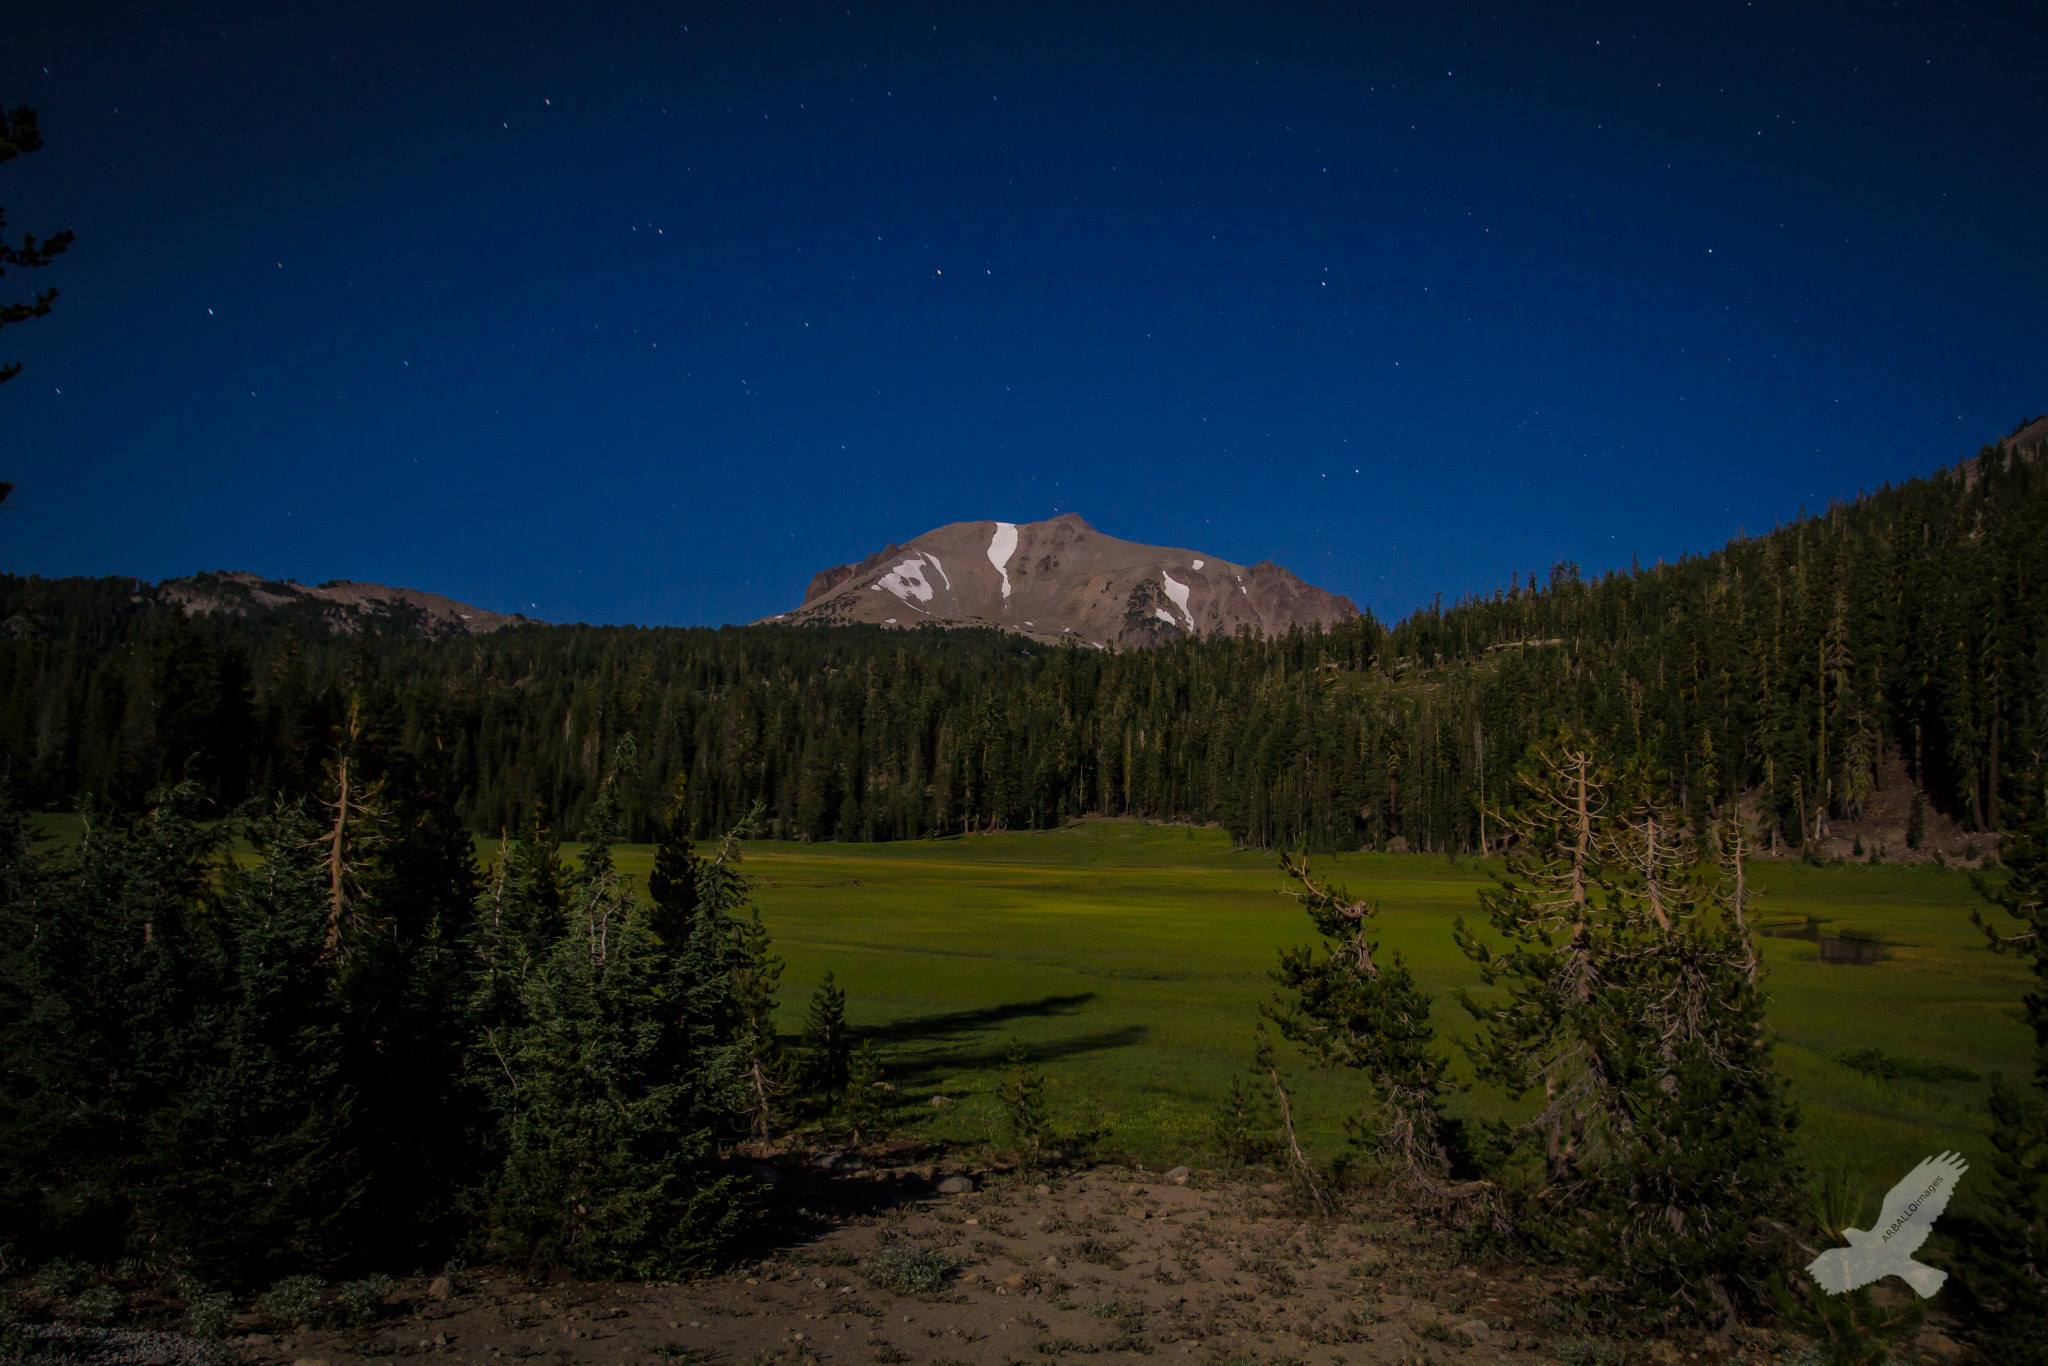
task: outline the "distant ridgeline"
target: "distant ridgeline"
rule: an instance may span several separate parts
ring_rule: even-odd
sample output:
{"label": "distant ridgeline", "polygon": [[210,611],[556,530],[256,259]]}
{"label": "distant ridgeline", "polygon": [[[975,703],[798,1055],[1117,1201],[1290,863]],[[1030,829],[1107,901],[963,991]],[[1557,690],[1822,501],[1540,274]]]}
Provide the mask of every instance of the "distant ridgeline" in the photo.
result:
{"label": "distant ridgeline", "polygon": [[1124,653],[1041,645],[994,632],[767,626],[707,630],[548,626],[512,621],[484,634],[423,632],[402,612],[335,626],[323,610],[194,612],[126,580],[0,579],[0,762],[19,799],[47,808],[136,803],[154,786],[189,777],[225,809],[271,789],[308,791],[332,757],[352,692],[368,725],[356,747],[445,787],[474,828],[491,832],[534,819],[577,830],[616,740],[633,735],[638,771],[624,793],[630,837],[647,838],[679,773],[699,832],[724,829],[759,803],[770,834],[860,840],[1052,825],[1088,812],[1219,822],[1249,843],[1477,851],[1489,837],[1481,812],[1503,796],[1530,740],[1569,720],[1653,766],[1696,816],[1736,796],[1755,803],[1783,846],[1802,847],[1831,819],[1854,819],[1885,773],[1910,772],[1936,808],[1968,830],[1998,829],[2048,742],[2048,423],[2038,422],[1962,464],[1693,559],[1584,582],[1574,568],[1388,627],[1370,618],[1274,640],[1183,640]]}

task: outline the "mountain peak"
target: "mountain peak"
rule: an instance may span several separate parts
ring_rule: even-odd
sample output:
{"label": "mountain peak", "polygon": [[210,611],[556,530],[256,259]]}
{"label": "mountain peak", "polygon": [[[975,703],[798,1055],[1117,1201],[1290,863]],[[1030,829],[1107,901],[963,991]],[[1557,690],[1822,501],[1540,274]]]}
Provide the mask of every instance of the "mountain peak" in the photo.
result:
{"label": "mountain peak", "polygon": [[1038,522],[973,521],[947,524],[848,564],[815,574],[800,606],[769,621],[803,624],[873,624],[894,627],[993,627],[1049,642],[1069,641],[1101,648],[1149,646],[1191,636],[1278,635],[1294,628],[1323,630],[1359,615],[1350,600],[1315,587],[1268,560],[1248,567],[1203,552],[1137,543],[1106,535],[1071,511]]}

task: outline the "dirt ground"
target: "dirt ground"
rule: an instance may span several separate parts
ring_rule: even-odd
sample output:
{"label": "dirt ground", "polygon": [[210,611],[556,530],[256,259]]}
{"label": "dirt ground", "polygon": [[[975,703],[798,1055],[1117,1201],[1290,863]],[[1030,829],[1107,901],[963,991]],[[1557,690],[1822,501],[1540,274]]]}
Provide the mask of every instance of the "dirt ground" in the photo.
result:
{"label": "dirt ground", "polygon": [[[1784,1356],[1765,1334],[1655,1342],[1609,1340],[1574,1316],[1565,1278],[1522,1266],[1473,1265],[1445,1234],[1419,1230],[1405,1214],[1376,1222],[1368,1212],[1334,1220],[1307,1219],[1290,1208],[1282,1190],[1207,1175],[1108,1167],[1060,1175],[981,1173],[970,1191],[942,1192],[946,1168],[884,1166],[786,1179],[781,1197],[802,1221],[778,1247],[726,1274],[680,1285],[544,1282],[489,1268],[403,1283],[391,1296],[389,1317],[371,1329],[243,1336],[229,1344],[249,1360],[305,1366],[413,1358],[453,1361],[768,1363],[1009,1363],[1071,1360],[1225,1363],[1580,1363],[1771,1362]],[[904,1287],[901,1270],[943,1267],[943,1283],[922,1292]]]}

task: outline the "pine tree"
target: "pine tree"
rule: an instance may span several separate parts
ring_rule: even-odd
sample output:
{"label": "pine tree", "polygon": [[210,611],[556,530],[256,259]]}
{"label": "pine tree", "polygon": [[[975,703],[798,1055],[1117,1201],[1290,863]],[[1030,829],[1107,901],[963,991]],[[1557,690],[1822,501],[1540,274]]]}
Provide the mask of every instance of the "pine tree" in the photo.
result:
{"label": "pine tree", "polygon": [[[1453,932],[1460,949],[1477,965],[1482,986],[1497,990],[1484,1000],[1465,992],[1460,999],[1479,1027],[1468,1048],[1477,1075],[1516,1098],[1533,1088],[1541,1090],[1542,1106],[1523,1129],[1540,1141],[1541,1170],[1537,1181],[1565,1190],[1577,1183],[1589,1149],[1602,1143],[1617,1120],[1604,1041],[1584,1025],[1596,978],[1596,895],[1604,890],[1599,833],[1607,820],[1609,775],[1584,737],[1566,731],[1533,752],[1517,775],[1524,799],[1502,817],[1515,841],[1506,868],[1479,897],[1500,947],[1457,923]],[[1496,1141],[1517,1148],[1517,1138],[1502,1133]]]}
{"label": "pine tree", "polygon": [[1377,907],[1317,881],[1304,858],[1290,857],[1282,860],[1322,941],[1320,948],[1299,947],[1283,951],[1275,979],[1284,995],[1267,1013],[1282,1035],[1323,1063],[1362,1072],[1367,1094],[1359,1112],[1347,1117],[1354,1138],[1399,1182],[1429,1201],[1465,1200],[1484,1191],[1483,1183],[1453,1181],[1455,1141],[1444,1107],[1449,1089],[1446,1060],[1435,1050],[1430,1001],[1397,952],[1381,958],[1371,930]]}
{"label": "pine tree", "polygon": [[846,993],[837,986],[833,975],[829,970],[810,1001],[800,1043],[800,1081],[807,1095],[816,1101],[829,1104],[848,1088],[850,1051],[845,1014]]}
{"label": "pine tree", "polygon": [[690,819],[686,790],[680,783],[673,794],[659,834],[653,867],[649,876],[647,891],[656,912],[651,925],[667,944],[678,948],[688,941],[699,903],[699,861],[693,851],[689,833]]}
{"label": "pine tree", "polygon": [[[0,238],[0,275],[9,269],[31,269],[45,267],[72,244],[75,235],[67,229],[39,239],[33,234],[24,235],[17,243]],[[0,164],[40,149],[43,144],[35,109],[0,106]],[[30,300],[0,304],[0,328],[47,315],[59,293],[54,287],[38,291]],[[14,378],[21,369],[20,363],[0,364],[0,385]],[[11,492],[12,484],[0,486],[0,502]],[[0,229],[5,227],[5,209],[0,207]]]}
{"label": "pine tree", "polygon": [[1986,1363],[2048,1363],[2048,795],[2035,780],[2022,823],[2003,850],[2004,878],[1977,877],[1978,893],[2002,914],[1997,920],[1978,911],[1972,916],[1994,950],[2019,956],[2031,974],[2032,988],[2022,1000],[2035,1043],[2031,1084],[2016,1086],[1996,1078],[1989,1103],[1992,1123],[1988,1172],[1990,1193],[1981,1206],[1981,1231],[1961,1242],[1966,1269],[1959,1280],[1976,1325],[1978,1354]]}
{"label": "pine tree", "polygon": [[1324,1175],[1302,1145],[1295,1117],[1295,1103],[1291,1089],[1283,1077],[1270,1040],[1261,1021],[1257,1028],[1252,1068],[1265,1090],[1275,1121],[1275,1149],[1290,1190],[1303,1208],[1319,1215],[1329,1215],[1336,1211],[1337,1203],[1327,1188]]}
{"label": "pine tree", "polygon": [[192,1007],[192,1040],[162,1039],[180,1059],[183,1077],[149,1124],[144,1172],[135,1176],[139,1220],[149,1240],[176,1249],[196,1273],[214,1280],[274,1279],[278,1273],[347,1266],[376,1238],[402,1246],[420,1211],[404,1207],[395,1221],[388,1205],[374,1212],[367,1200],[376,1186],[377,1158],[364,1150],[374,1135],[360,1109],[361,1084],[349,1055],[346,1008],[337,994],[333,961],[328,955],[330,888],[314,825],[293,806],[280,804],[249,832],[261,861],[226,873],[226,892],[202,953],[227,969],[223,977],[202,985]]}
{"label": "pine tree", "polygon": [[1797,1115],[1773,1062],[1756,950],[1737,888],[1747,885],[1739,844],[1730,852],[1731,875],[1723,882],[1686,858],[1667,858],[1660,809],[1649,800],[1623,825],[1619,850],[1634,874],[1624,885],[1648,910],[1606,944],[1591,1013],[1592,1025],[1610,1041],[1611,1082],[1626,1119],[1608,1161],[1587,1181],[1585,1221],[1570,1237],[1583,1263],[1635,1290],[1637,1307],[1676,1317],[1717,1320],[1729,1315],[1738,1297],[1755,1301],[1759,1270],[1784,1260],[1785,1231],[1798,1203],[1803,1177],[1792,1154]]}
{"label": "pine tree", "polygon": [[749,1134],[757,1140],[766,1139],[783,1120],[782,1104],[788,1088],[780,1037],[774,1023],[783,961],[771,953],[769,937],[756,908],[744,917],[734,917],[729,934],[729,967],[735,1021],[734,1060],[739,1082],[740,1107]]}
{"label": "pine tree", "polygon": [[838,1126],[855,1144],[876,1142],[887,1135],[893,1093],[881,1056],[871,1040],[863,1040],[852,1053],[847,1084],[834,1118]]}
{"label": "pine tree", "polygon": [[[1918,1296],[1886,1294],[1870,1284],[1839,1294],[1830,1294],[1801,1272],[1789,1277],[1773,1277],[1771,1287],[1780,1316],[1789,1327],[1814,1341],[1816,1350],[1805,1357],[1830,1366],[1885,1366],[1899,1359],[1893,1349],[1911,1338],[1926,1316]],[[1814,1231],[1814,1247],[1841,1246],[1848,1241],[1846,1229],[1868,1227],[1870,1219],[1860,1211],[1858,1195],[1838,1172],[1822,1179],[1813,1195],[1810,1221]]]}
{"label": "pine tree", "polygon": [[1218,1150],[1227,1163],[1236,1167],[1258,1166],[1271,1162],[1278,1152],[1271,1104],[1265,1090],[1264,1078],[1255,1073],[1234,1075],[1229,1088],[1215,1115],[1214,1134]]}
{"label": "pine tree", "polygon": [[27,947],[36,941],[32,928],[44,896],[46,862],[31,842],[28,824],[7,785],[0,782],[0,1225],[30,1237],[49,1232],[43,1204],[47,1197],[40,1170],[45,1136],[36,1132],[41,1125],[29,1050],[44,1027],[35,1017],[43,1011],[41,973],[35,956]]}
{"label": "pine tree", "polygon": [[472,941],[474,986],[466,1015],[476,1042],[471,1061],[472,1080],[501,1107],[508,1100],[509,1066],[503,1056],[510,1031],[525,1023],[524,988],[541,964],[549,958],[568,928],[564,888],[569,876],[554,835],[537,819],[517,842],[502,837],[480,899]]}
{"label": "pine tree", "polygon": [[[362,1132],[362,1158],[370,1174],[366,1202],[407,1211],[418,1242],[412,1254],[429,1258],[455,1238],[459,1195],[478,1167],[483,1121],[476,1092],[462,1083],[475,959],[470,948],[477,895],[473,842],[455,814],[451,781],[437,749],[416,758],[391,742],[399,724],[388,700],[360,695],[352,701],[341,758],[381,809],[355,812],[349,837],[350,933],[339,943],[335,986],[347,1053],[347,1077]],[[330,838],[318,844],[323,859],[334,849]],[[323,812],[333,822],[336,810],[330,802]]]}
{"label": "pine tree", "polygon": [[243,869],[225,859],[226,833],[200,823],[196,791],[167,792],[132,824],[92,818],[84,838],[51,863],[26,857],[17,831],[6,834],[4,860],[9,896],[0,906],[0,1195],[22,1251],[110,1261],[137,1254],[169,1259],[217,1280],[245,1283],[279,1271],[333,1267],[361,1250],[364,1173],[326,940],[328,900],[306,819],[282,804],[251,830],[259,862]]}
{"label": "pine tree", "polygon": [[1535,752],[1524,771],[1525,801],[1508,819],[1520,839],[1507,871],[1483,897],[1499,948],[1459,925],[1459,941],[1495,993],[1466,999],[1481,1028],[1470,1049],[1481,1075],[1516,1092],[1541,1085],[1545,1102],[1532,1121],[1495,1135],[1515,1196],[1509,1203],[1524,1230],[1627,1288],[1638,1311],[1694,1319],[1719,1319],[1782,1249],[1782,1232],[1801,1180],[1789,1152],[1796,1117],[1771,1059],[1739,842],[1726,880],[1710,875],[1678,832],[1663,794],[1636,772],[1616,780],[1583,738],[1567,733]]}
{"label": "pine tree", "polygon": [[1036,1167],[1042,1159],[1051,1136],[1051,1125],[1045,1094],[1046,1083],[1043,1071],[1030,1065],[1030,1055],[1021,1042],[1012,1040],[1007,1051],[1008,1070],[997,1092],[1007,1138],[1018,1151],[1027,1167]]}
{"label": "pine tree", "polygon": [[517,986],[517,1014],[504,1029],[503,1044],[487,1037],[488,1067],[496,1064],[504,1162],[490,1183],[491,1241],[504,1256],[588,1275],[662,1276],[706,1265],[728,1245],[745,1212],[745,1185],[721,1169],[720,1128],[733,1077],[726,947],[710,920],[694,930],[681,956],[665,946],[612,858],[619,817],[609,782],[592,808],[583,863],[570,888],[568,929]]}

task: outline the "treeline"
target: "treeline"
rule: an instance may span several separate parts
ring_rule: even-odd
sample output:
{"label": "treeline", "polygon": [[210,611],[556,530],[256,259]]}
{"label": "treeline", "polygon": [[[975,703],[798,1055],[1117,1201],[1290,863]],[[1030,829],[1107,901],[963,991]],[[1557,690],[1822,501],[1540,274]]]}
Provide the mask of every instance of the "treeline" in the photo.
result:
{"label": "treeline", "polygon": [[349,724],[315,784],[228,824],[206,821],[191,787],[159,793],[136,814],[90,813],[81,839],[42,848],[21,813],[0,802],[0,1219],[12,1264],[117,1266],[135,1284],[171,1285],[193,1306],[293,1277],[442,1266],[450,1257],[479,1256],[593,1276],[671,1276],[718,1261],[761,1217],[763,1196],[736,1155],[737,1145],[805,1124],[873,1130],[876,1063],[848,1049],[843,996],[826,984],[800,1047],[775,1032],[779,971],[729,840],[705,855],[670,821],[645,891],[619,872],[610,852],[620,833],[611,783],[600,782],[573,866],[549,830],[527,828],[481,870],[436,771]]}
{"label": "treeline", "polygon": [[671,776],[688,774],[688,826],[703,837],[761,806],[767,831],[792,838],[868,840],[1054,825],[1085,812],[1220,822],[1249,844],[1493,851],[1504,833],[1489,822],[1529,744],[1565,723],[1588,731],[1612,753],[1663,773],[1695,828],[1739,794],[1760,804],[1771,844],[1798,848],[1859,811],[1896,760],[1938,807],[1972,830],[2006,825],[2018,775],[2039,762],[2048,727],[2048,463],[1994,447],[1971,462],[1681,562],[1584,579],[1570,566],[1389,627],[1369,617],[1322,636],[1193,641],[1119,654],[1038,646],[998,634],[835,629],[521,627],[474,639],[427,639],[395,626],[336,636],[305,615],[187,617],[126,581],[0,579],[0,765],[21,800],[66,809],[90,797],[125,807],[164,781],[190,781],[221,811],[270,790],[299,790],[317,770],[354,699],[401,748],[445,770],[461,821],[486,833],[522,827],[539,811],[575,829],[595,802],[606,756],[629,733],[640,756],[615,793],[626,837],[645,840],[660,821]]}

